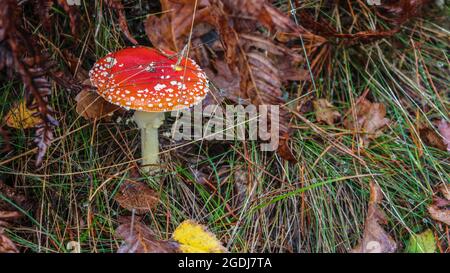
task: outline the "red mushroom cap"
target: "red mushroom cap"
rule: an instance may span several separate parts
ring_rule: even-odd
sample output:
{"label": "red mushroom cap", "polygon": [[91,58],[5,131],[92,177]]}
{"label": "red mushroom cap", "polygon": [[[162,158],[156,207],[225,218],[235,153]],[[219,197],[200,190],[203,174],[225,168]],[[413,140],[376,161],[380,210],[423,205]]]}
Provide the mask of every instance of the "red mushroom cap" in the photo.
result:
{"label": "red mushroom cap", "polygon": [[150,112],[163,112],[188,108],[203,100],[209,90],[206,74],[200,68],[192,59],[186,58],[179,59],[175,52],[158,50],[151,48],[139,46],[124,49],[110,53],[97,61],[89,72],[90,80],[97,89],[98,94],[110,102],[128,109]]}

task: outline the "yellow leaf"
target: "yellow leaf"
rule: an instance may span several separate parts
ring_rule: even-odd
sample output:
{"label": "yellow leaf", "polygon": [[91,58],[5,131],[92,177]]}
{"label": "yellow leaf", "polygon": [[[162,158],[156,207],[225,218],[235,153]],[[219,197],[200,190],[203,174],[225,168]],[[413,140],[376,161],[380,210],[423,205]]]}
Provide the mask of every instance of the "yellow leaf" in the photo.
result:
{"label": "yellow leaf", "polygon": [[206,227],[197,223],[192,220],[186,220],[179,225],[174,232],[172,236],[174,240],[175,240],[180,244],[179,249],[184,253],[223,253],[227,252],[215,235],[208,231]]}
{"label": "yellow leaf", "polygon": [[6,115],[5,120],[6,124],[10,127],[18,129],[25,129],[34,127],[41,123],[41,119],[38,117],[32,115],[38,112],[37,111],[28,109],[26,105],[26,101],[22,100],[21,102],[15,104]]}

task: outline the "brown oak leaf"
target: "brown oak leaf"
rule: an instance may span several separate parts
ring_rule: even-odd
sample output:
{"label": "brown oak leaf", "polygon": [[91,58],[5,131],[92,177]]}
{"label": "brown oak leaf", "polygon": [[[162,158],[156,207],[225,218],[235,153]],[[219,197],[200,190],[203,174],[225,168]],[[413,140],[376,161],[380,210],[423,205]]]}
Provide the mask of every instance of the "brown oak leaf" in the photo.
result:
{"label": "brown oak leaf", "polygon": [[368,100],[364,98],[359,98],[355,107],[355,109],[349,110],[350,113],[344,121],[344,127],[350,130],[356,131],[357,133],[361,134],[364,145],[368,145],[370,141],[376,138],[381,135],[384,128],[389,122],[389,118],[385,118],[386,114],[386,109],[384,104],[378,103],[373,103]]}
{"label": "brown oak leaf", "polygon": [[340,119],[341,115],[329,101],[325,99],[319,99],[313,101],[313,105],[317,122],[323,122],[329,125],[333,125],[335,123]]}

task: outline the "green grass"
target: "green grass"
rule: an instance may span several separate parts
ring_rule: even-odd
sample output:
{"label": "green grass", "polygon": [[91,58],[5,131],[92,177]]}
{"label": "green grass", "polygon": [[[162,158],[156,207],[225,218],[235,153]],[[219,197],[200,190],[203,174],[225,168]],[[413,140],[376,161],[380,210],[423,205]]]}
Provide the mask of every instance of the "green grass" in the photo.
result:
{"label": "green grass", "polygon": [[[298,163],[286,163],[277,154],[261,152],[257,144],[250,141],[218,142],[200,141],[185,145],[162,138],[163,148],[162,161],[168,165],[161,176],[139,178],[160,194],[161,202],[155,211],[142,219],[161,238],[168,239],[176,226],[185,219],[195,219],[207,225],[232,252],[346,252],[356,245],[362,234],[369,196],[369,180],[379,184],[385,197],[382,206],[390,222],[386,229],[402,247],[412,233],[431,228],[443,245],[448,244],[448,231],[429,217],[425,208],[431,201],[434,185],[450,182],[449,153],[425,146],[415,130],[416,119],[429,122],[438,118],[448,119],[449,32],[428,15],[404,26],[394,39],[382,39],[373,43],[349,47],[337,46],[332,53],[332,72],[327,71],[315,79],[315,89],[307,95],[301,88],[289,90],[289,99],[295,102],[308,99],[312,95],[329,99],[343,113],[354,105],[356,99],[368,89],[370,99],[385,104],[391,122],[385,133],[364,149],[359,144],[358,137],[340,126],[317,125],[313,113],[306,113],[304,117],[313,123],[306,123],[300,119],[293,119],[294,131],[291,145]],[[121,242],[113,235],[120,216],[131,215],[114,201],[113,196],[138,159],[139,133],[132,122],[88,123],[75,112],[75,96],[55,86],[51,103],[59,114],[60,127],[55,130],[56,138],[42,167],[37,169],[29,162],[35,155],[32,149],[32,130],[12,130],[13,151],[0,160],[0,178],[10,181],[36,203],[36,210],[25,213],[29,224],[8,228],[8,235],[27,252],[67,252],[66,245],[69,241],[79,241],[83,252],[115,252]],[[86,32],[79,38],[77,51],[85,69],[89,69],[93,59],[125,45],[110,13],[103,11],[103,18],[91,18]],[[2,83],[0,112],[3,116],[22,89],[16,82]],[[307,1],[304,7],[312,8],[332,21],[336,28],[346,30],[339,22],[345,14],[321,9],[318,1]],[[205,178],[210,184],[201,183],[195,175],[205,171]],[[373,14],[368,14],[362,25],[376,20]],[[57,47],[64,47],[65,41],[62,36]],[[167,121],[161,132],[171,129]],[[61,58],[55,51],[54,58]]]}

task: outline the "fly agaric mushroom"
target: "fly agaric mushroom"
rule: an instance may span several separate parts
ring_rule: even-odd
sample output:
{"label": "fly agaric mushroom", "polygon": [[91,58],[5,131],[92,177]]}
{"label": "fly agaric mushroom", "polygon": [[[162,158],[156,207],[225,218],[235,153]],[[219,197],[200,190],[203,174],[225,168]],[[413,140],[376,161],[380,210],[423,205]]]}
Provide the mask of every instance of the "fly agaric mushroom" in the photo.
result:
{"label": "fly agaric mushroom", "polygon": [[142,151],[142,158],[143,170],[148,172],[151,165],[159,164],[159,149],[158,130],[164,119],[164,112],[186,109],[202,101],[208,92],[208,83],[206,75],[194,61],[188,58],[179,58],[175,52],[166,51],[140,46],[123,49],[110,53],[96,62],[89,73],[91,82],[97,89],[97,93],[111,103],[118,105],[128,110],[135,110],[133,119],[141,130]]}

